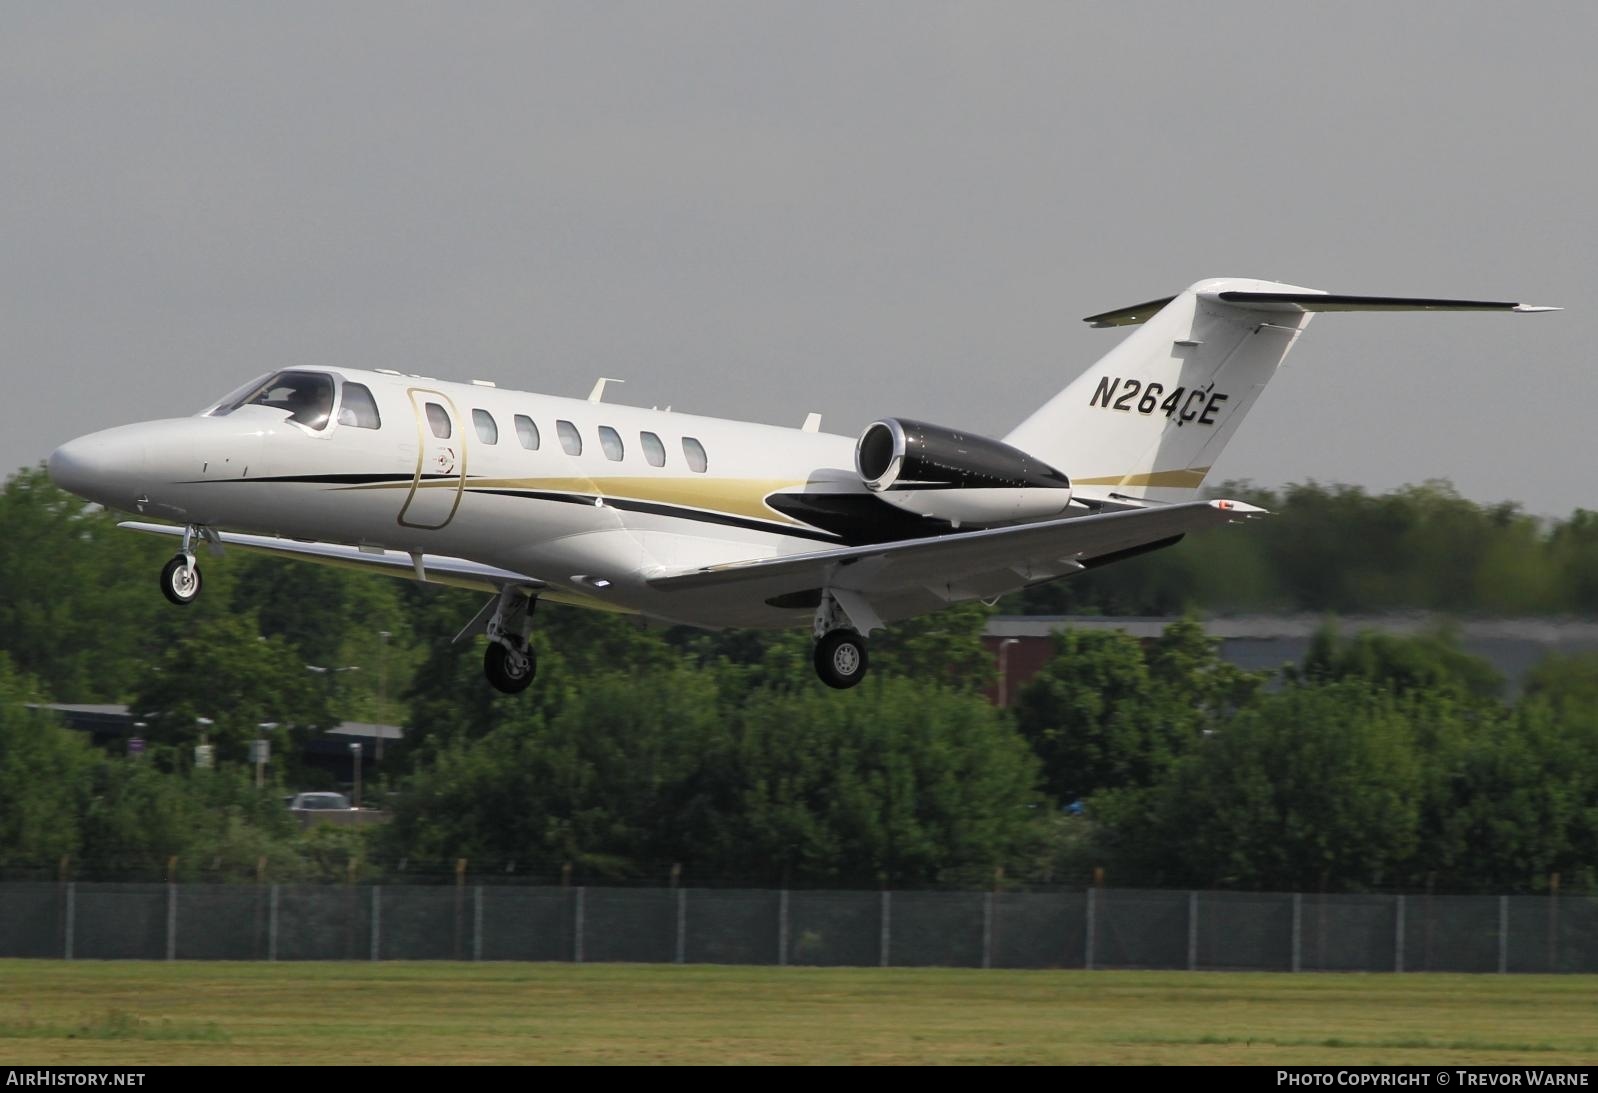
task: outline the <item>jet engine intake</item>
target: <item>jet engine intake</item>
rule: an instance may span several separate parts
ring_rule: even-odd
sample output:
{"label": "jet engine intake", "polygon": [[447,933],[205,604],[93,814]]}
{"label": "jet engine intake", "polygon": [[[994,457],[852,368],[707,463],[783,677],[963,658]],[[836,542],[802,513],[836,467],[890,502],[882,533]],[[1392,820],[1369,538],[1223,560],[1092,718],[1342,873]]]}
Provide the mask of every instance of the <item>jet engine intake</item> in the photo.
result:
{"label": "jet engine intake", "polygon": [[885,501],[923,516],[979,525],[1037,518],[1062,513],[1071,499],[1070,481],[1064,473],[1014,447],[976,434],[908,419],[888,418],[871,423],[862,434],[856,448],[856,469],[864,485]]}

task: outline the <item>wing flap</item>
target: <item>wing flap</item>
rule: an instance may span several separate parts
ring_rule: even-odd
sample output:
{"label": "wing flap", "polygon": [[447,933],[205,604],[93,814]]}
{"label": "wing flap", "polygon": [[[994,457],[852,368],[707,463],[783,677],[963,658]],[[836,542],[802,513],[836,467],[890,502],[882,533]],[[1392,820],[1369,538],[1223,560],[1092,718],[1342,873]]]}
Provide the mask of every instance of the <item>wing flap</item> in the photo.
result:
{"label": "wing flap", "polygon": [[[419,567],[425,574],[427,582],[494,593],[509,584],[532,590],[544,588],[545,582],[528,575],[450,556],[423,554],[419,563],[411,555],[395,550],[373,550],[321,542],[305,542],[277,537],[218,531],[215,536],[222,546],[360,571],[380,573],[415,580]],[[183,528],[175,526],[128,521],[117,526],[142,533],[181,538]]]}

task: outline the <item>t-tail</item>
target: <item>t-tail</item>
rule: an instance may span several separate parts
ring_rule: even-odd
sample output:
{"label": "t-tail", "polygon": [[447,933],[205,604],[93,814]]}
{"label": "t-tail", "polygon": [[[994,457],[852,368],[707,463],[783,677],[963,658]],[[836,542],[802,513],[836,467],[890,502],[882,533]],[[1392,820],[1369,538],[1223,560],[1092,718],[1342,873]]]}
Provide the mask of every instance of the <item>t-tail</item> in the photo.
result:
{"label": "t-tail", "polygon": [[1549,311],[1559,309],[1504,302],[1342,295],[1272,282],[1227,278],[1202,281],[1176,296],[1090,316],[1086,321],[1097,327],[1140,327],[1003,439],[1068,474],[1078,497],[1130,502],[1191,500],[1220,454],[1316,311]]}

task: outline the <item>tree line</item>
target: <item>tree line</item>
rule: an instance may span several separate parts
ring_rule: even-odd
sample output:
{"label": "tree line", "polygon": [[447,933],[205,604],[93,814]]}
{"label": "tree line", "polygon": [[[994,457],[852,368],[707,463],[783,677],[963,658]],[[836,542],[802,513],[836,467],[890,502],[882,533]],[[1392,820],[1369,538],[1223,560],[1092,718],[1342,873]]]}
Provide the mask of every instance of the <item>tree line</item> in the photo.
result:
{"label": "tree line", "polygon": [[[114,528],[115,518],[58,492],[38,471],[21,472],[0,497],[0,873],[110,876],[142,871],[251,880],[446,873],[463,857],[475,872],[663,881],[672,868],[701,883],[879,886],[1083,885],[1097,870],[1112,884],[1321,891],[1409,888],[1507,892],[1592,887],[1598,875],[1598,660],[1568,656],[1543,663],[1512,701],[1490,666],[1465,654],[1445,630],[1414,639],[1323,630],[1304,662],[1267,675],[1229,666],[1196,623],[1182,620],[1148,644],[1115,632],[1063,630],[1047,667],[1000,711],[980,696],[994,669],[979,640],[989,610],[975,604],[903,625],[873,642],[873,678],[853,692],[830,692],[812,679],[806,633],[652,631],[620,617],[542,606],[534,639],[541,669],[534,690],[512,699],[482,686],[479,644],[450,642],[475,605],[468,594],[237,553],[206,562],[207,594],[188,609],[171,609],[154,588],[168,546]],[[1309,487],[1286,491],[1272,520],[1208,537],[1238,547],[1261,530],[1278,545],[1239,553],[1257,562],[1299,539],[1332,569],[1364,552],[1385,565],[1388,592],[1411,570],[1427,597],[1486,578],[1495,549],[1473,541],[1479,518],[1512,538],[1534,524],[1528,563],[1547,570],[1519,587],[1551,589],[1589,533],[1583,513],[1560,525],[1482,509],[1433,486],[1379,498]],[[295,747],[344,718],[404,723],[407,737],[367,788],[394,816],[379,829],[296,829],[280,794],[323,786]],[[143,757],[103,753],[38,709],[44,701],[126,701],[150,742]],[[255,789],[247,741],[265,732],[276,738],[271,785]],[[1433,549],[1467,550],[1477,561],[1433,572],[1395,551]],[[1300,565],[1320,590],[1376,587]],[[1341,525],[1328,510],[1358,514],[1342,550],[1319,539]],[[216,770],[193,770],[192,749],[202,733],[218,754]],[[1429,512],[1451,514],[1450,535],[1421,534]],[[1182,560],[1203,538],[1127,566]],[[1119,604],[1154,610],[1131,576]],[[1244,600],[1266,585],[1238,577]],[[1230,576],[1209,572],[1201,587],[1225,586]],[[1109,578],[1116,566],[1059,585]]]}

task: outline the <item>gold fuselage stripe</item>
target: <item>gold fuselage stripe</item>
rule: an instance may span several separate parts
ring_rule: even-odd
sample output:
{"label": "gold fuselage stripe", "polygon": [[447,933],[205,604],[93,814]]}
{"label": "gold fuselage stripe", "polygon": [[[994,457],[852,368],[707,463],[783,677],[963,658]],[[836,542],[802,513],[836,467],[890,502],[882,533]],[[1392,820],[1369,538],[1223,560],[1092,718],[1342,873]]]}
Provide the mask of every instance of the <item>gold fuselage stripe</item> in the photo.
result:
{"label": "gold fuselage stripe", "polygon": [[[808,526],[768,506],[764,499],[774,492],[803,485],[802,481],[782,479],[688,478],[658,478],[643,476],[605,477],[475,478],[465,483],[468,490],[505,489],[579,494],[660,503],[797,526]],[[449,479],[421,482],[417,488],[458,489],[458,483],[453,477]],[[408,482],[378,483],[351,487],[355,489],[412,488]]]}
{"label": "gold fuselage stripe", "polygon": [[1118,476],[1075,477],[1071,479],[1073,485],[1146,486],[1153,487],[1198,488],[1211,468],[1203,467],[1174,470],[1168,470]]}

